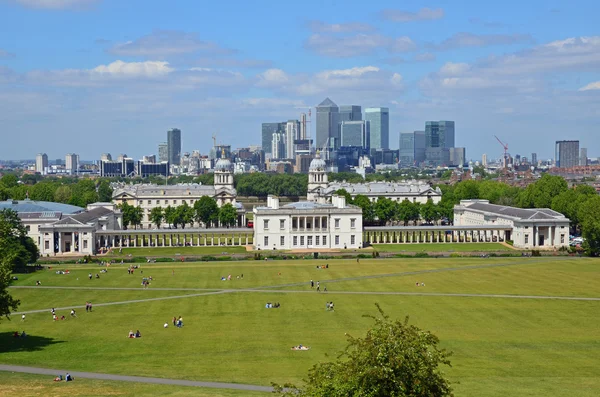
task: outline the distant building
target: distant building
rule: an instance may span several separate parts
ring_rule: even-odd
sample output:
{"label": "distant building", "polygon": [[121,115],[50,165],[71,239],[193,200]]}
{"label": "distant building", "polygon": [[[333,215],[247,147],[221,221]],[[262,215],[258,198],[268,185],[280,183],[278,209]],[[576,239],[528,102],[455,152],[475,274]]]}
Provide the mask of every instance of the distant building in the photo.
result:
{"label": "distant building", "polygon": [[463,146],[463,148],[458,148],[454,147],[449,149],[449,165],[459,167],[463,167],[466,162],[466,150]]}
{"label": "distant building", "polygon": [[167,131],[168,158],[168,163],[176,165],[180,164],[180,160],[182,151],[181,134],[181,129],[173,128]]}
{"label": "distant building", "polygon": [[588,164],[587,148],[581,148],[580,151],[580,160],[579,165],[583,166],[587,166]]}
{"label": "distant building", "polygon": [[35,171],[43,175],[47,172],[48,164],[48,157],[46,153],[38,153],[36,156],[36,162]]}
{"label": "distant building", "polygon": [[141,160],[143,161],[137,161],[135,165],[135,174],[140,177],[145,178],[151,176],[169,176],[169,163],[167,162],[155,163],[157,162],[148,162]]}
{"label": "distant building", "polygon": [[295,153],[296,151],[295,142],[300,139],[300,122],[297,120],[290,120],[286,123],[285,142],[285,159],[295,159]]}
{"label": "distant building", "polygon": [[532,165],[537,167],[538,164],[537,153],[532,153],[531,156],[531,163]]}
{"label": "distant building", "polygon": [[481,163],[483,167],[487,167],[487,154],[484,153],[482,156],[482,163]]}
{"label": "distant building", "polygon": [[112,157],[110,153],[103,153],[101,156],[100,161],[112,161]]}
{"label": "distant building", "polygon": [[151,164],[156,163],[156,155],[144,155],[142,161],[145,163],[149,163]]}
{"label": "distant building", "polygon": [[427,163],[433,166],[448,165],[450,161],[450,156],[449,149],[455,146],[455,123],[452,121],[427,121],[425,128],[426,149],[425,154]]}
{"label": "distant building", "polygon": [[135,161],[131,158],[119,156],[120,160],[114,161],[100,161],[100,175],[103,177],[127,177],[135,175]]}
{"label": "distant building", "polygon": [[365,121],[340,121],[340,146],[348,146],[361,147],[368,150],[370,147],[370,136],[369,123]]}
{"label": "distant building", "polygon": [[400,133],[399,146],[399,161],[402,166],[417,166],[425,160],[425,131],[415,131],[411,133]]}
{"label": "distant building", "polygon": [[326,146],[334,148],[339,147],[338,122],[339,124],[339,108],[331,99],[327,98],[317,106],[316,125],[316,139],[315,144],[317,149],[322,149]]}
{"label": "distant building", "polygon": [[370,146],[371,150],[380,149],[389,149],[389,109],[385,107],[377,107],[373,108],[366,108],[364,118],[370,124]]}
{"label": "distant building", "polygon": [[362,115],[361,106],[355,105],[343,105],[339,107],[339,122],[350,121],[362,121]]}
{"label": "distant building", "polygon": [[168,148],[168,143],[164,142],[158,145],[158,161],[161,162],[167,162],[169,161]]}
{"label": "distant building", "polygon": [[79,167],[79,155],[70,153],[66,155],[65,160],[65,166],[66,172],[72,174],[76,173]]}
{"label": "distant building", "polygon": [[278,133],[284,133],[286,130],[286,124],[288,123],[282,122],[276,122],[272,123],[262,123],[262,132],[261,136],[262,140],[262,149],[268,154],[272,154],[272,144],[273,134]]}
{"label": "distant building", "polygon": [[285,133],[275,133],[272,135],[271,150],[271,159],[286,159],[286,137]]}
{"label": "distant building", "polygon": [[564,140],[562,141],[556,141],[555,150],[555,161],[556,167],[562,168],[566,168],[573,167],[579,165],[579,160],[580,156],[579,149],[579,141],[575,140],[568,141]]}
{"label": "distant building", "polygon": [[362,208],[347,204],[344,197],[338,196],[332,197],[332,203],[318,202],[297,202],[279,206],[279,197],[269,196],[267,200],[267,205],[254,207],[254,245],[256,249],[264,250],[287,249],[356,249],[362,247]]}
{"label": "distant building", "polygon": [[562,214],[550,209],[526,209],[490,204],[488,200],[461,200],[460,204],[454,206],[454,226],[499,225],[512,226],[512,232],[507,231],[502,240],[512,240],[514,247],[530,249],[545,248],[553,249],[563,247],[568,247],[569,241],[569,219]]}

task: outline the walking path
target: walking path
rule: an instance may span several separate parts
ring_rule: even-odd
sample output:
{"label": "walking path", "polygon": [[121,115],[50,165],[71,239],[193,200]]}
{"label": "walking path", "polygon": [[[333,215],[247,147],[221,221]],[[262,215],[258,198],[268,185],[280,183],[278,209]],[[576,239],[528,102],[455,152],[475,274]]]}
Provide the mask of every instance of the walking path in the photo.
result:
{"label": "walking path", "polygon": [[118,375],[87,372],[70,371],[11,365],[0,365],[0,371],[5,371],[44,375],[50,375],[54,377],[60,374],[70,373],[75,379],[80,378],[117,381],[135,382],[157,384],[211,388],[222,389],[232,389],[249,391],[270,392],[274,391],[272,387],[244,384],[194,381],[171,379],[147,377]]}

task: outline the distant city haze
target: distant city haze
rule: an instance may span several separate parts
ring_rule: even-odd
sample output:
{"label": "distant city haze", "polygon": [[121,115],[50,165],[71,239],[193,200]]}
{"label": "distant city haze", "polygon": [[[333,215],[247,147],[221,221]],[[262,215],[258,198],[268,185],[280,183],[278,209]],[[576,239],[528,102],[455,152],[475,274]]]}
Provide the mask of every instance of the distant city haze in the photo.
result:
{"label": "distant city haze", "polygon": [[[274,2],[259,6],[253,2],[202,2],[182,0],[173,4],[156,1],[58,1],[0,0],[3,33],[0,37],[0,160],[35,159],[41,169],[61,158],[75,168],[75,163],[100,159],[103,153],[124,154],[135,160],[154,155],[158,161],[178,161],[195,150],[206,156],[215,143],[236,148],[261,145],[267,154],[273,150],[273,133],[277,133],[275,149],[282,153],[295,151],[288,137],[311,137],[314,147],[322,147],[327,139],[340,146],[362,145],[369,134],[371,148],[395,149],[415,131],[427,132],[426,121],[454,121],[456,150],[437,150],[442,159],[481,161],[502,158],[504,150],[495,135],[508,147],[509,155],[553,159],[559,151],[570,165],[600,156],[596,143],[600,130],[600,39],[595,18],[600,12],[600,2],[589,0],[553,3],[537,0],[526,2],[475,2],[409,3],[386,0],[365,4],[316,1]],[[556,141],[580,141],[578,146],[556,147]],[[302,142],[294,143],[301,152],[307,141]],[[416,155],[405,148],[404,158]],[[335,106],[322,102],[329,97]],[[264,123],[286,123],[265,127]]]}

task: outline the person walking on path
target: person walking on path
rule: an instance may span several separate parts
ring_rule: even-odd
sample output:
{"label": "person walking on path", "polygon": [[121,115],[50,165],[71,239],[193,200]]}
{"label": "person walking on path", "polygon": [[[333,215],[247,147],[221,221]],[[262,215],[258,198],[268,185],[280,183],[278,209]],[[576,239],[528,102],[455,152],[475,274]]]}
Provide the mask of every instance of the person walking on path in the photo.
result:
{"label": "person walking on path", "polygon": [[26,317],[24,313],[22,316],[22,321],[25,321],[25,317]]}
{"label": "person walking on path", "polygon": [[314,284],[313,280],[310,280],[311,289],[312,288],[314,288]]}

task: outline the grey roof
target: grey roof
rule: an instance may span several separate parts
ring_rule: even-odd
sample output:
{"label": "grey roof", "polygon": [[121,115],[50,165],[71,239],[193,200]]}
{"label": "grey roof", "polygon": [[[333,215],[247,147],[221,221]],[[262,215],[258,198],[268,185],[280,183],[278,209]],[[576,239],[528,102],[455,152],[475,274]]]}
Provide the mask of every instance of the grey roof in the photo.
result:
{"label": "grey roof", "polygon": [[504,216],[526,220],[544,220],[565,219],[564,215],[553,210],[545,208],[541,209],[525,209],[498,205],[481,202],[476,202],[468,205],[466,208],[486,212],[497,215]]}
{"label": "grey roof", "polygon": [[[216,192],[214,185],[189,184],[167,185],[143,184],[138,184],[136,185],[128,185],[115,189],[113,196],[114,198],[124,193],[137,197],[146,198],[150,197],[155,198],[161,197],[186,196],[194,197],[203,196],[214,196]],[[235,195],[236,193],[235,189],[231,189],[231,194]]]}
{"label": "grey roof", "polygon": [[81,213],[66,217],[62,219],[55,223],[55,225],[69,225],[86,224],[102,217],[114,213],[110,209],[103,207],[98,207],[91,210],[86,211]]}
{"label": "grey roof", "polygon": [[[80,207],[67,204],[58,203],[41,201],[36,201],[27,199],[18,201],[14,200],[0,201],[0,210],[5,209],[11,209],[17,212],[21,218],[26,213],[46,213],[47,217],[50,217],[55,216],[54,213],[70,214],[75,214],[84,211],[84,209]],[[51,216],[50,213],[54,214]]]}
{"label": "grey roof", "polygon": [[360,194],[367,195],[399,194],[402,195],[417,195],[424,194],[430,191],[432,195],[441,195],[441,193],[435,190],[429,185],[425,183],[409,182],[378,182],[358,183],[336,182],[330,182],[328,186],[325,190],[325,194],[330,194],[340,189],[344,189],[352,195]]}
{"label": "grey roof", "polygon": [[320,208],[335,208],[335,206],[331,204],[325,203],[319,203],[306,201],[302,201],[300,202],[296,202],[287,204],[282,206],[282,208],[285,208],[301,210],[310,210]]}
{"label": "grey roof", "polygon": [[338,107],[331,99],[327,97],[324,101],[319,104],[318,107]]}

